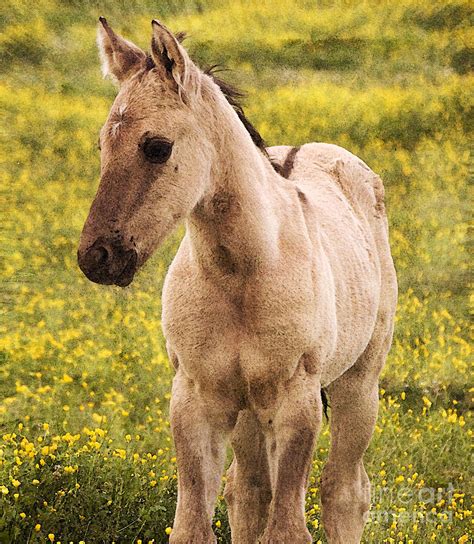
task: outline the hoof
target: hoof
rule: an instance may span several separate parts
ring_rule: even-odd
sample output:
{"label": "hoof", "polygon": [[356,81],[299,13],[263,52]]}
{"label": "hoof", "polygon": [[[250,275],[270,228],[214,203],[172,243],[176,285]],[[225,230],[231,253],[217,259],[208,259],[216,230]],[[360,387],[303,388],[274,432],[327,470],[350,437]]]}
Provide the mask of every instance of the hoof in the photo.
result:
{"label": "hoof", "polygon": [[211,532],[189,531],[172,531],[169,540],[169,544],[217,544],[217,540],[215,535]]}
{"label": "hoof", "polygon": [[300,531],[297,533],[293,531],[287,531],[277,530],[273,529],[266,530],[265,532],[259,541],[259,544],[312,544],[313,540],[308,530]]}

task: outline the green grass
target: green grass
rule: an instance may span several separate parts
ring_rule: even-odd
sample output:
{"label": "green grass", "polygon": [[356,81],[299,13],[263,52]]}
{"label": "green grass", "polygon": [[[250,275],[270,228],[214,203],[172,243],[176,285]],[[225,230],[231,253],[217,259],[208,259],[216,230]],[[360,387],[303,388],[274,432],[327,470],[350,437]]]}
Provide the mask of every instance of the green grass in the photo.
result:
{"label": "green grass", "polygon": [[[472,77],[469,73],[472,10],[466,1],[258,2],[175,1],[160,5],[148,0],[93,2],[41,0],[35,4],[9,0],[2,7],[0,104],[4,113],[1,141],[3,215],[0,271],[3,301],[0,326],[0,543],[59,542],[111,543],[166,542],[176,502],[176,468],[167,414],[172,370],[168,361],[160,326],[160,293],[164,276],[183,231],[173,234],[126,291],[88,283],[75,264],[78,238],[96,188],[99,171],[96,139],[116,90],[101,78],[95,43],[96,17],[104,14],[115,28],[145,48],[150,41],[150,19],[160,17],[173,29],[189,31],[188,48],[201,64],[223,62],[233,69],[227,77],[248,90],[247,113],[270,144],[299,144],[310,140],[337,143],[362,157],[385,181],[393,253],[400,282],[400,300],[393,348],[382,376],[379,422],[365,462],[373,483],[374,504],[364,543],[469,542],[471,519],[469,444],[472,438],[469,308],[467,302],[470,139],[472,127]],[[316,452],[306,507],[308,525],[316,541],[325,541],[320,523],[319,478],[329,445],[328,427],[324,426]],[[224,503],[218,500],[215,530],[220,543],[231,542]]]}

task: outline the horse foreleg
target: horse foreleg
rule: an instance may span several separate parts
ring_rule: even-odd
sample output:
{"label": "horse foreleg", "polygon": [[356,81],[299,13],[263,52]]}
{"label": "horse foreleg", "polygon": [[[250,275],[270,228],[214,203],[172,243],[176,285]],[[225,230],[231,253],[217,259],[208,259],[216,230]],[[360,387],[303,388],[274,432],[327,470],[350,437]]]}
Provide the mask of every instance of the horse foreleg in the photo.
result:
{"label": "horse foreleg", "polygon": [[225,412],[221,407],[208,402],[204,402],[196,390],[194,384],[179,371],[174,378],[172,394],[170,420],[175,444],[178,470],[178,500],[173,528],[170,538],[170,544],[213,544],[217,541],[212,530],[212,519],[217,495],[220,487],[225,457],[225,449],[227,434],[226,425],[224,420]]}
{"label": "horse foreleg", "polygon": [[249,410],[244,410],[240,414],[232,436],[232,443],[234,454],[234,458],[227,474],[227,481],[224,494],[228,507],[233,544],[255,544],[266,526],[270,501],[272,497],[265,440],[260,424],[254,413]]}
{"label": "horse foreleg", "polygon": [[305,496],[315,441],[320,428],[322,408],[319,377],[307,373],[302,364],[294,376],[283,388],[277,401],[278,406],[273,420],[266,421],[269,427],[267,434],[267,451],[269,460],[273,494],[267,527],[261,540],[261,544],[305,544],[313,542],[306,525],[305,516]]}

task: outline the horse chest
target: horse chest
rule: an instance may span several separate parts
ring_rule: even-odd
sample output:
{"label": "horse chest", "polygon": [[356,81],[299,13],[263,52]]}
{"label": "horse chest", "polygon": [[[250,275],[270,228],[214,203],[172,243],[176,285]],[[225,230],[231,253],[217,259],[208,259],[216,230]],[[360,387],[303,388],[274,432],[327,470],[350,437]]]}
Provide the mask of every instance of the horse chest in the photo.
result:
{"label": "horse chest", "polygon": [[[277,371],[285,377],[311,343],[315,333],[313,294],[310,286],[290,289],[279,278],[275,277],[250,284],[237,296],[232,297],[212,284],[198,284],[192,289],[173,291],[173,285],[178,288],[178,282],[168,281],[163,298],[163,326],[169,346],[177,355],[184,371],[199,381],[216,380],[239,372],[246,376]],[[234,368],[238,361],[238,369]]]}

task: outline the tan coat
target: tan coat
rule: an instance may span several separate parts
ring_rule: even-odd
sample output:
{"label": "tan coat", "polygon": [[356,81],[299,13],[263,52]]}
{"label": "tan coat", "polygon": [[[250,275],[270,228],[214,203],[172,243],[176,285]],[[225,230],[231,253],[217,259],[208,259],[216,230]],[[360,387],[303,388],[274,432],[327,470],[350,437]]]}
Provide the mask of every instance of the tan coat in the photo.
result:
{"label": "tan coat", "polygon": [[99,36],[105,68],[121,82],[120,91],[102,133],[102,181],[83,232],[79,254],[80,266],[93,281],[126,285],[168,232],[182,219],[187,231],[168,273],[163,290],[163,326],[170,358],[176,369],[171,402],[171,421],[178,461],[179,495],[171,542],[204,544],[216,542],[210,525],[223,470],[226,444],[230,439],[234,452],[225,490],[234,544],[311,543],[304,516],[304,497],[315,442],[321,421],[321,386],[326,388],[331,402],[331,453],[322,477],[323,520],[329,543],[359,543],[370,503],[370,484],[361,461],[375,426],[378,402],[378,378],[391,342],[397,294],[395,273],[390,253],[382,182],[361,160],[339,146],[311,143],[296,149],[284,146],[267,149],[272,161],[281,164],[289,179],[282,177],[258,149],[216,84],[190,61],[184,48],[162,24],[154,21],[151,59],[135,46],[117,36],[103,20]]}

